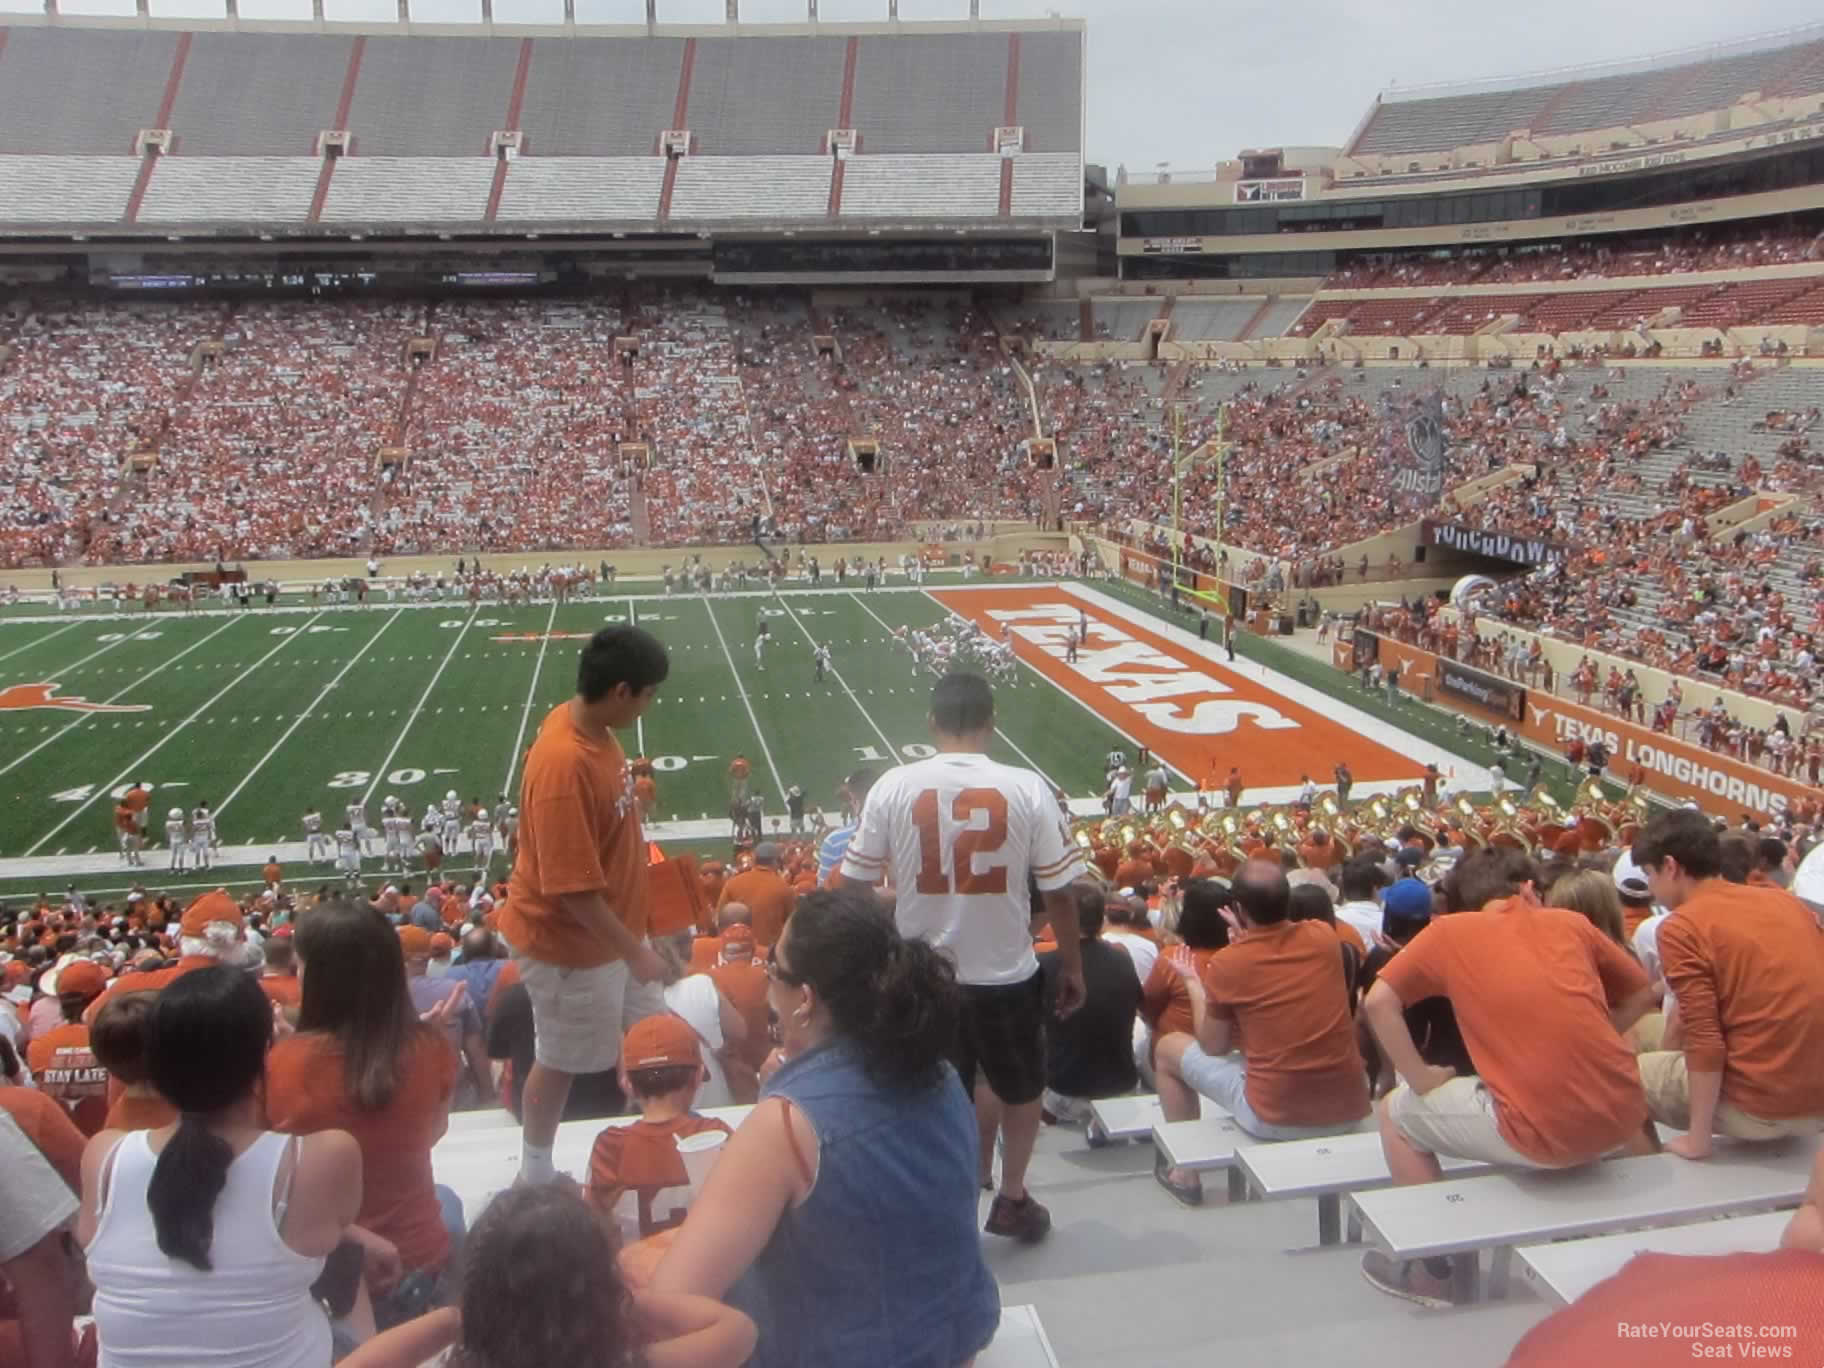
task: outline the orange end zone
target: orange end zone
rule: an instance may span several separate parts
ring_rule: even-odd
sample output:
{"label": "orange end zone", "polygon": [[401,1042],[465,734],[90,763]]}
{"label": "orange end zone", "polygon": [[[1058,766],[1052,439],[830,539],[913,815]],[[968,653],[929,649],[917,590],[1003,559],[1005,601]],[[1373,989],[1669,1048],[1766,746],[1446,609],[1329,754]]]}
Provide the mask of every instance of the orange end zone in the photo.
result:
{"label": "orange end zone", "polygon": [[[1028,587],[927,592],[944,607],[976,622],[998,639],[1005,623],[1019,658],[1194,782],[1237,765],[1247,788],[1295,787],[1304,775],[1328,785],[1335,763],[1346,760],[1357,782],[1420,781],[1425,771],[1421,762],[1350,730],[1229,667],[1148,629],[1144,623],[1052,589]],[[1087,636],[1075,664],[1066,663],[1067,643],[1081,619],[1087,623]]]}

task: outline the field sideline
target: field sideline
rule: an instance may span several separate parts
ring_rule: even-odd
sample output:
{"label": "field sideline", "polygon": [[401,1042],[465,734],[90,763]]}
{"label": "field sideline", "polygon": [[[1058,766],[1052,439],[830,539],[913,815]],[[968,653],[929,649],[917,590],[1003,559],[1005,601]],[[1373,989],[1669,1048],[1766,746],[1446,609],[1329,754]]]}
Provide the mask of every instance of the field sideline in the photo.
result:
{"label": "field sideline", "polygon": [[[898,587],[868,592],[833,588],[695,596],[644,593],[509,607],[458,602],[204,611],[0,618],[0,778],[12,795],[0,817],[0,897],[68,883],[111,892],[142,878],[154,889],[250,880],[269,853],[278,853],[293,879],[315,881],[301,861],[302,811],[315,804],[332,830],[349,800],[365,797],[373,821],[386,794],[407,799],[415,815],[449,789],[490,802],[516,782],[519,759],[541,717],[572,690],[575,648],[599,625],[633,619],[662,637],[673,667],[659,700],[625,742],[658,766],[660,841],[726,836],[726,765],[745,753],[773,824],[786,785],[801,785],[812,806],[834,807],[837,782],[857,764],[926,754],[929,675],[917,679],[893,629],[937,622],[949,609],[929,592]],[[1199,739],[1176,760],[1174,745],[1045,655],[1063,655],[1016,622],[1019,682],[1001,688],[997,757],[1040,770],[1089,811],[1103,788],[1102,755],[1146,741],[1175,766],[1174,790],[1189,790],[1210,746],[1222,749],[1250,776],[1249,801],[1282,799],[1287,733],[1240,729]],[[1212,647],[1079,584],[996,585],[993,601],[1085,605],[1097,623],[1088,646],[1141,631],[1223,693],[1283,699],[1287,711],[1321,709],[1299,736],[1361,765],[1361,747],[1390,749],[1410,760],[1445,754],[1281,677],[1189,657]],[[154,830],[162,836],[164,810],[206,801],[216,810],[222,849],[216,871],[168,878],[166,851],[148,848],[144,873],[130,877],[112,848],[112,794],[137,778],[153,785]],[[831,643],[835,677],[815,683],[811,641]],[[763,671],[754,664],[752,641],[763,614],[774,638]],[[72,698],[127,711],[68,712],[56,706]],[[981,590],[936,590],[953,607]],[[462,850],[445,867],[473,867]]]}

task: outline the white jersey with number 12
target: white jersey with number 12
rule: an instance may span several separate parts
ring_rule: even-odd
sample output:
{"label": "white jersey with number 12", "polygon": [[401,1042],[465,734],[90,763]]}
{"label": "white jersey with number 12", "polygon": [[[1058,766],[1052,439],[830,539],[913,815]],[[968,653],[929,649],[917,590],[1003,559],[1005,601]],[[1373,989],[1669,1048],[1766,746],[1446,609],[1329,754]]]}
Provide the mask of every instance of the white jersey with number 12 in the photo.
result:
{"label": "white jersey with number 12", "polygon": [[1085,872],[1080,850],[1072,842],[1048,782],[1032,771],[1001,764],[979,754],[944,754],[888,771],[869,792],[858,828],[843,856],[843,877],[872,882],[888,877],[896,890],[896,922],[902,935],[922,939],[954,955],[960,983],[976,985],[1020,984],[1038,971],[1030,929],[1029,874],[1045,892],[1064,887]]}

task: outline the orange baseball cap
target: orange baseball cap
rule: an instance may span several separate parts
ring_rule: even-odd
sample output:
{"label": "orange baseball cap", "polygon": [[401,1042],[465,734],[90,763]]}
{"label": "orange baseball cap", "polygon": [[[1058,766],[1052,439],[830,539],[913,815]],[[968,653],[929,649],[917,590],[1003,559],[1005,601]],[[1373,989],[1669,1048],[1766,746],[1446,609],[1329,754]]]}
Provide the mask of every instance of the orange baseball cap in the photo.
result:
{"label": "orange baseball cap", "polygon": [[183,937],[202,937],[211,924],[227,922],[238,928],[244,925],[242,912],[236,901],[221,888],[201,895],[190,904],[181,917],[180,930]]}
{"label": "orange baseball cap", "polygon": [[398,936],[404,956],[408,959],[421,958],[429,958],[433,952],[433,934],[415,925],[406,925],[398,928]]}
{"label": "orange baseball cap", "polygon": [[108,975],[99,965],[89,960],[74,960],[59,971],[55,977],[58,996],[73,995],[88,999],[99,995],[108,985]]}
{"label": "orange baseball cap", "polygon": [[638,1021],[626,1032],[623,1045],[623,1062],[627,1070],[656,1068],[701,1066],[701,1050],[697,1035],[683,1019],[670,1013],[661,1013]]}
{"label": "orange baseball cap", "polygon": [[433,956],[439,956],[451,953],[455,947],[455,942],[451,936],[443,932],[433,933],[430,939],[430,951]]}

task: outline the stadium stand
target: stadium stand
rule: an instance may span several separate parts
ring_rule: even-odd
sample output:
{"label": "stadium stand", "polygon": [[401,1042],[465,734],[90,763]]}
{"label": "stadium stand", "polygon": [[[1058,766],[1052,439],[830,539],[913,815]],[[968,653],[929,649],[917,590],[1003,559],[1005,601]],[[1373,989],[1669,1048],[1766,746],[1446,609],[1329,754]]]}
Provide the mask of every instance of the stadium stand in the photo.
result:
{"label": "stadium stand", "polygon": [[846,166],[842,207],[844,215],[860,218],[940,219],[955,216],[977,218],[997,215],[1002,158],[992,153],[971,154],[928,154],[872,155],[853,158]]}
{"label": "stadium stand", "polygon": [[130,156],[55,156],[0,156],[0,223],[20,227],[54,221],[82,225],[117,222],[124,216],[141,164]]}
{"label": "stadium stand", "polygon": [[171,116],[172,126],[183,130],[175,150],[183,157],[291,157],[311,154],[318,131],[335,128],[340,93],[349,68],[356,38],[332,35],[299,37],[275,44],[268,35],[203,31],[194,35]]}
{"label": "stadium stand", "polygon": [[[651,156],[657,154],[657,135],[671,124],[685,47],[684,39],[665,37],[616,39],[580,37],[559,42],[536,43],[520,121],[530,154],[537,157]],[[804,150],[781,147],[773,151]]]}
{"label": "stadium stand", "polygon": [[[562,222],[606,219],[649,222],[657,220],[665,160],[654,156],[598,157],[552,157],[524,158],[513,165],[506,179],[496,218],[503,221]],[[681,183],[698,184],[694,169]]]}
{"label": "stadium stand", "polygon": [[267,224],[301,224],[307,220],[322,164],[310,157],[253,156],[228,158],[161,158],[155,166],[136,214],[136,222]]}
{"label": "stadium stand", "polygon": [[1484,93],[1431,95],[1384,93],[1348,149],[1349,154],[1391,155],[1440,151],[1503,139],[1522,128],[1539,137],[1673,119],[1727,107],[1752,91],[1765,98],[1808,94],[1824,88],[1824,38],[1737,55],[1719,56],[1609,75]]}
{"label": "stadium stand", "polygon": [[49,29],[21,25],[8,28],[8,40],[0,54],[0,153],[77,156],[121,156],[133,154],[136,131],[157,126],[161,102],[186,34],[120,29]]}
{"label": "stadium stand", "polygon": [[[883,39],[864,37],[860,43],[855,76],[853,120],[866,154],[908,154],[990,150],[993,130],[1003,124],[1009,41],[1006,36],[958,34],[913,35]],[[1032,72],[1025,79],[1040,81],[1053,74]]]}
{"label": "stadium stand", "polygon": [[322,214],[323,221],[333,223],[432,223],[483,219],[495,170],[493,161],[483,157],[374,157],[345,158],[337,163]]}
{"label": "stadium stand", "polygon": [[490,132],[504,127],[521,48],[519,41],[474,36],[369,36],[362,52],[360,74],[348,112],[348,129],[355,135],[358,158],[478,157],[488,155]]}
{"label": "stadium stand", "polygon": [[[753,156],[733,157],[687,157],[680,161],[670,206],[671,217],[710,222],[733,219],[768,219],[786,222],[821,219],[827,215],[833,159],[825,156]],[[524,168],[516,166],[509,182]],[[853,211],[854,200],[846,200]]]}
{"label": "stadium stand", "polygon": [[[701,154],[710,157],[819,153],[828,130],[838,127],[848,40],[833,37],[782,40],[706,38],[696,39],[689,91],[688,122]],[[795,98],[785,102],[772,96],[781,91],[795,92]]]}
{"label": "stadium stand", "polygon": [[1075,35],[1061,32],[1031,32],[1020,35],[1020,74],[1013,122],[1024,129],[1027,153],[1075,152],[1081,147],[1082,44]]}

